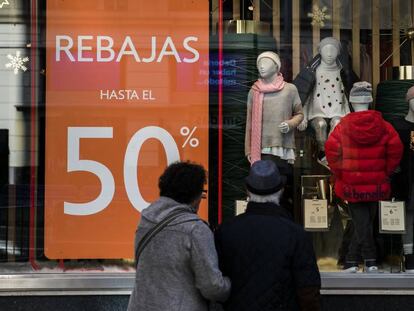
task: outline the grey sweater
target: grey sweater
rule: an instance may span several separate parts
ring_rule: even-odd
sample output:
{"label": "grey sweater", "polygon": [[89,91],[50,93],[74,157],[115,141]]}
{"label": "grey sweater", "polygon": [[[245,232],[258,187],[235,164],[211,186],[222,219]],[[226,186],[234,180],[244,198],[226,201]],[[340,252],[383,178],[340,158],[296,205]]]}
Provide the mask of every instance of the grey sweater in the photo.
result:
{"label": "grey sweater", "polygon": [[230,293],[230,282],[228,278],[224,277],[218,267],[218,260],[212,232],[206,224],[200,220],[198,215],[192,212],[190,207],[179,203],[167,197],[161,197],[142,212],[141,219],[135,238],[135,248],[146,232],[176,209],[188,209],[188,213],[179,217],[166,227],[151,240],[142,253],[139,259],[136,275],[135,285],[129,301],[128,311],[201,311],[208,310],[208,300],[215,301],[224,301]]}
{"label": "grey sweater", "polygon": [[[261,142],[262,148],[271,147],[295,148],[294,129],[300,124],[303,119],[303,114],[302,107],[299,95],[295,85],[287,82],[281,91],[272,93],[268,93],[264,95],[263,106],[262,129],[262,140]],[[245,156],[249,155],[251,143],[250,139],[251,135],[251,122],[253,98],[253,92],[251,89],[248,95],[245,140]],[[290,128],[289,132],[285,134],[281,133],[278,127],[283,122],[287,122]]]}

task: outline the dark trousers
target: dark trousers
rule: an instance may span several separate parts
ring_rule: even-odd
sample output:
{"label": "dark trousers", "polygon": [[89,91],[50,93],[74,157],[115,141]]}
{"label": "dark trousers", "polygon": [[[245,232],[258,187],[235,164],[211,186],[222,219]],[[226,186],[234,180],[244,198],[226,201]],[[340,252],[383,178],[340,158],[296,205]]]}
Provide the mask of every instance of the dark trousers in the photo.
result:
{"label": "dark trousers", "polygon": [[354,232],[346,258],[346,263],[357,263],[359,259],[362,255],[362,259],[366,261],[376,261],[376,245],[374,237],[374,221],[378,218],[376,218],[378,207],[378,202],[359,202],[357,203],[349,203],[349,209],[354,227]]}

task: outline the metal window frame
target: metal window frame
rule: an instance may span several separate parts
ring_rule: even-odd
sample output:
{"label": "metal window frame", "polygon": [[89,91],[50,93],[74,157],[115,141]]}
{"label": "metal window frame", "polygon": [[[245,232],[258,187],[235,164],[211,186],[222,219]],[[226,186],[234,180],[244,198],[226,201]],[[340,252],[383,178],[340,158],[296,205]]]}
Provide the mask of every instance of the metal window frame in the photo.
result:
{"label": "metal window frame", "polygon": [[[51,296],[80,295],[130,295],[135,279],[135,273],[37,273],[35,274],[16,274],[0,275],[0,296]],[[332,272],[328,273],[321,273],[322,285],[321,294],[326,295],[414,295],[414,274],[398,273],[381,273],[373,274],[363,273],[351,274],[340,272]]]}
{"label": "metal window frame", "polygon": [[360,273],[354,274],[342,272],[329,272],[321,273],[322,285],[321,294],[328,295],[414,295],[414,274],[400,273]]}

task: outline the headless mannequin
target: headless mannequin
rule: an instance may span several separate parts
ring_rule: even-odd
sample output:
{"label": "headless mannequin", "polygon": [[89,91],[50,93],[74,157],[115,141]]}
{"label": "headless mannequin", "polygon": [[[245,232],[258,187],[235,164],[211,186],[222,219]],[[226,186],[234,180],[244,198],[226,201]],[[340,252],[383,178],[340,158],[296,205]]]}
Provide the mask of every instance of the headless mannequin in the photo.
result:
{"label": "headless mannequin", "polygon": [[[347,101],[344,95],[344,87],[341,80],[340,73],[340,68],[337,63],[339,51],[335,45],[331,44],[327,44],[322,47],[320,51],[321,58],[321,62],[316,71],[317,79],[322,79],[317,81],[312,95],[308,99],[304,109],[305,118],[298,127],[299,131],[304,131],[307,127],[309,121],[312,128],[314,129],[319,151],[317,158],[320,164],[327,166],[325,155],[325,143],[328,137],[333,130],[339,123],[342,116],[350,112]],[[336,106],[336,111],[329,110]],[[321,103],[315,103],[322,98]],[[329,76],[324,76],[327,72]]]}
{"label": "headless mannequin", "polygon": [[398,192],[397,195],[397,199],[406,200],[406,233],[402,236],[403,244],[403,249],[405,257],[405,271],[408,273],[414,273],[414,265],[413,244],[414,234],[413,230],[414,222],[414,189],[412,167],[412,157],[414,148],[412,140],[412,135],[414,135],[414,97],[408,101],[409,108],[408,112],[404,119],[395,124],[396,129],[399,134],[404,146],[404,155],[401,164],[403,172],[399,172],[399,174],[403,174],[407,179],[401,180],[396,184],[396,188],[405,187],[399,183],[408,184],[408,192],[402,195],[398,198]]}

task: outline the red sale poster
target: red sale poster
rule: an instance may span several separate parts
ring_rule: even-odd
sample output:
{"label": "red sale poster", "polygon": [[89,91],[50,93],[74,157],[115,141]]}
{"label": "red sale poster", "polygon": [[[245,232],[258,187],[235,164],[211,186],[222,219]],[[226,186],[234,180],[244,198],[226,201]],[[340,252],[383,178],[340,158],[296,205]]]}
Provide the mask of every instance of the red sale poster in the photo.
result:
{"label": "red sale poster", "polygon": [[[208,1],[156,0],[151,1],[135,0],[116,1],[122,10],[101,6],[102,0],[47,1],[47,75],[46,98],[46,177],[45,210],[45,252],[47,257],[53,259],[108,258],[132,258],[134,233],[142,210],[158,197],[158,178],[168,164],[178,160],[190,160],[208,167],[208,84],[200,71],[208,69]],[[207,218],[207,202],[203,202],[200,213],[202,217]]]}

